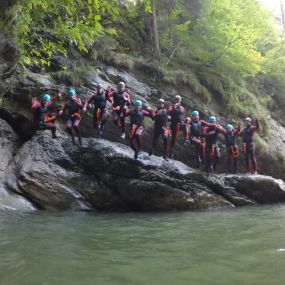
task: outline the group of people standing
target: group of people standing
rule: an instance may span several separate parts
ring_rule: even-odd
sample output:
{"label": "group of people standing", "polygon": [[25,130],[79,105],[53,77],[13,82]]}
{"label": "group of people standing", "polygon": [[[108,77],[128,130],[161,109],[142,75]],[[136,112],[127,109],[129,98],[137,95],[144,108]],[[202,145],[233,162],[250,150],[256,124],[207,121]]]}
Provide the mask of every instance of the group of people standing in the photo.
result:
{"label": "group of people standing", "polygon": [[[148,107],[144,107],[142,101],[137,99],[132,102],[129,94],[127,90],[124,82],[120,82],[116,90],[109,86],[105,91],[102,84],[94,84],[94,91],[84,104],[78,96],[73,88],[68,89],[66,93],[68,97],[65,103],[61,104],[62,91],[52,98],[50,94],[44,93],[39,100],[32,99],[32,108],[35,122],[40,129],[50,129],[53,138],[57,138],[56,131],[56,120],[59,115],[65,115],[67,119],[66,124],[66,128],[68,133],[71,137],[73,144],[76,144],[75,137],[78,137],[78,144],[82,144],[80,129],[81,114],[86,112],[90,104],[94,105],[93,118],[93,127],[98,130],[98,134],[101,139],[104,135],[105,127],[109,114],[108,104],[111,106],[112,121],[120,130],[122,139],[126,139],[126,125],[125,121],[126,117],[130,117],[130,126],[129,131],[130,145],[134,152],[134,159],[138,159],[142,146],[142,136],[144,132],[144,121],[145,117],[151,118],[154,122],[152,143],[149,152],[150,157],[156,149],[159,138],[162,138],[163,150],[163,158],[166,160],[173,157],[173,150],[180,133],[184,135],[184,145],[190,144],[194,146],[197,168],[204,166],[206,172],[215,171],[218,162],[221,156],[219,147],[217,143],[219,134],[223,134],[227,152],[227,173],[232,172],[236,173],[238,159],[240,152],[237,142],[237,137],[242,136],[242,150],[245,157],[247,172],[255,174],[257,170],[254,141],[253,139],[254,133],[259,127],[259,122],[256,118],[254,125],[249,117],[245,118],[245,127],[242,129],[239,123],[236,129],[230,124],[226,124],[225,127],[218,124],[215,116],[210,116],[207,121],[200,119],[198,110],[192,111],[191,116],[187,118],[185,110],[181,103],[181,96],[176,95],[169,106],[166,106],[163,98],[159,99],[155,110]],[[130,109],[128,108],[133,103],[134,107]],[[233,169],[230,168],[233,163]]]}

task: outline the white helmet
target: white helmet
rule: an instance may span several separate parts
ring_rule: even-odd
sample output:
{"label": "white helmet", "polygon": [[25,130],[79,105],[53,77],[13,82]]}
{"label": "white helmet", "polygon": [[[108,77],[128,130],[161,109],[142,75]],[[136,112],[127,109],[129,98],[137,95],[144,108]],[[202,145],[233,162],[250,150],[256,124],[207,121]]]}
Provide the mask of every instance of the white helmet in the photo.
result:
{"label": "white helmet", "polygon": [[181,96],[180,95],[176,95],[175,97],[175,101],[179,101],[180,103],[181,100]]}
{"label": "white helmet", "polygon": [[251,118],[250,117],[246,117],[245,120],[245,121],[250,122],[251,122]]}
{"label": "white helmet", "polygon": [[125,83],[123,82],[119,82],[118,85],[120,87],[125,88]]}
{"label": "white helmet", "polygon": [[165,103],[164,99],[160,98],[158,101],[158,103]]}

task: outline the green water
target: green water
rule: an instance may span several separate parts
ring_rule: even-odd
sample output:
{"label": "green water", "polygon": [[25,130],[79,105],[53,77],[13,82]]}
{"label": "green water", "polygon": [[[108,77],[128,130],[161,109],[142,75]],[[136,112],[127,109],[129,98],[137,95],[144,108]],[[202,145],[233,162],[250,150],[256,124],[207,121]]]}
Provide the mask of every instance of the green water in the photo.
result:
{"label": "green water", "polygon": [[215,285],[248,284],[285,285],[285,206],[279,206],[243,208],[219,211],[160,214],[103,214],[97,215],[84,213],[58,214],[39,212],[34,213],[0,212],[0,284],[25,284],[30,285],[37,284],[81,284],[153,284],[157,285],[184,284],[204,284]]}

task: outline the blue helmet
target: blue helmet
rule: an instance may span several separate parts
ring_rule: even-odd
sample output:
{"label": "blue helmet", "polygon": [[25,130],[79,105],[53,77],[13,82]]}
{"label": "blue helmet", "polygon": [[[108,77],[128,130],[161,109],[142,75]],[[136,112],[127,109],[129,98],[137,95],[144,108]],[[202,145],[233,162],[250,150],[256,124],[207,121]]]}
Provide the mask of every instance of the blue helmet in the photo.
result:
{"label": "blue helmet", "polygon": [[208,119],[209,122],[211,123],[215,123],[216,121],[216,117],[214,116],[210,116]]}
{"label": "blue helmet", "polygon": [[46,93],[42,95],[42,99],[47,102],[50,102],[51,100],[51,96],[48,94]]}
{"label": "blue helmet", "polygon": [[192,111],[191,116],[199,116],[199,112],[197,111]]}
{"label": "blue helmet", "polygon": [[76,95],[76,91],[75,90],[71,88],[71,90],[70,88],[67,92],[67,94],[71,96]]}
{"label": "blue helmet", "polygon": [[142,101],[138,99],[136,100],[135,101],[135,105],[138,106],[142,106]]}
{"label": "blue helmet", "polygon": [[233,129],[233,126],[230,124],[226,124],[225,128],[228,129]]}

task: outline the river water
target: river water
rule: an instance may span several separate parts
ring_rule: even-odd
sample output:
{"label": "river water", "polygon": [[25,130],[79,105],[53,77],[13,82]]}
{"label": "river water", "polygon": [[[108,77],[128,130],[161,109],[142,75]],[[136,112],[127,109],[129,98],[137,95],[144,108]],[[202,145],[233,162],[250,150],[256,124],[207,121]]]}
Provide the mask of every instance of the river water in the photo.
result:
{"label": "river water", "polygon": [[27,212],[5,211],[0,212],[0,285],[12,284],[43,285],[53,284],[66,285],[78,284],[82,285],[93,284],[141,284],[170,285],[175,284],[232,285],[236,284],[265,285],[285,285],[285,205],[271,206],[200,212],[166,213],[139,214],[135,213],[127,214],[51,213],[43,212]]}

